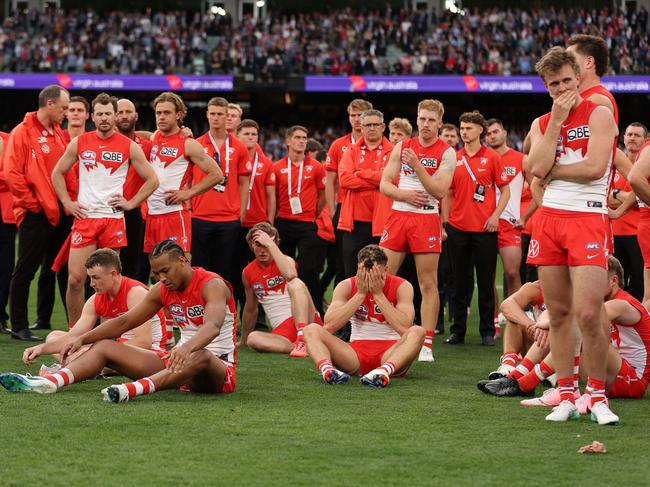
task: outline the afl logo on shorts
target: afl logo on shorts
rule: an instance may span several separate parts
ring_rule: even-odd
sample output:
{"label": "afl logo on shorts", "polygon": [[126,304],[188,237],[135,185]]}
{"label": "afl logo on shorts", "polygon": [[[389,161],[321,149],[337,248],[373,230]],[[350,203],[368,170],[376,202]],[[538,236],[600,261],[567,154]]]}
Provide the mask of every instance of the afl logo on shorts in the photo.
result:
{"label": "afl logo on shorts", "polygon": [[528,253],[528,257],[534,258],[538,256],[539,254],[539,242],[534,239],[530,241],[530,243]]}
{"label": "afl logo on shorts", "polygon": [[75,230],[71,235],[71,243],[74,245],[79,245],[82,241],[82,236],[79,232]]}

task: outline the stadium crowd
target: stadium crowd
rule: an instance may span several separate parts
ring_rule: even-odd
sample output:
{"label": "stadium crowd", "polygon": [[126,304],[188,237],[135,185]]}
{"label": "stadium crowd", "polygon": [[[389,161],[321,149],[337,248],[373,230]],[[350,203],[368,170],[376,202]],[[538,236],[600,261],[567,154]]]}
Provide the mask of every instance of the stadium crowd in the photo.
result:
{"label": "stadium crowd", "polygon": [[251,74],[262,81],[292,74],[368,75],[373,74],[488,74],[500,75],[534,74],[534,62],[551,46],[564,44],[572,34],[606,35],[610,54],[611,74],[648,74],[650,70],[650,51],[648,47],[648,13],[642,6],[638,11],[567,9],[548,8],[541,9],[473,10],[455,14],[447,11],[439,17],[405,9],[364,12],[349,9],[305,14],[287,14],[271,11],[263,18],[246,17],[236,24],[226,17],[180,11],[170,12],[147,11],[143,13],[98,12],[91,9],[66,11],[50,8],[44,12],[20,11],[5,19],[0,31],[0,70],[16,72],[46,72],[240,74]]}
{"label": "stadium crowd", "polygon": [[[236,347],[311,358],[327,384],[344,384],[355,374],[365,386],[386,387],[393,376],[404,376],[414,361],[433,363],[433,336],[445,333],[445,306],[452,321],[445,345],[463,346],[476,281],[480,343],[491,348],[506,322],[499,367],[476,386],[494,396],[532,395],[543,379],[558,385],[538,398],[521,401],[524,406],[554,406],[547,421],[568,421],[588,411],[598,424],[618,424],[606,398],[642,398],[650,381],[650,147],[646,125],[638,121],[621,128],[625,149],[617,148],[619,115],[616,100],[599,81],[607,71],[610,50],[602,37],[578,35],[547,51],[534,66],[553,100],[552,111],[533,120],[520,152],[508,146],[507,129],[495,115],[471,111],[446,121],[444,104],[434,99],[420,100],[414,124],[404,118],[389,119],[367,99],[353,99],[346,108],[351,131],[333,141],[326,150],[303,124],[288,126],[283,142],[287,155],[273,162],[259,145],[260,126],[236,104],[215,96],[206,104],[207,133],[194,135],[183,124],[187,109],[180,96],[166,91],[153,99],[156,127],[139,127],[134,103],[102,93],[89,102],[54,84],[40,91],[37,108],[3,138],[0,209],[2,214],[0,311],[10,305],[0,330],[18,340],[41,341],[31,330],[50,329],[56,277],[65,303],[69,332],[50,332],[45,343],[26,348],[22,360],[29,365],[42,355],[53,355],[58,363],[42,367],[38,377],[0,373],[0,385],[11,391],[51,393],[109,369],[134,380],[103,389],[106,401],[121,402],[165,388],[228,394],[236,389]],[[37,322],[29,328],[29,286],[40,267]],[[503,262],[505,284],[500,318],[495,278],[498,258]],[[324,300],[324,290],[334,281],[331,303]],[[13,259],[16,232],[18,237],[17,261]],[[172,327],[181,328],[177,345]],[[96,130],[85,130],[90,117]],[[580,395],[580,376],[587,384]]]}

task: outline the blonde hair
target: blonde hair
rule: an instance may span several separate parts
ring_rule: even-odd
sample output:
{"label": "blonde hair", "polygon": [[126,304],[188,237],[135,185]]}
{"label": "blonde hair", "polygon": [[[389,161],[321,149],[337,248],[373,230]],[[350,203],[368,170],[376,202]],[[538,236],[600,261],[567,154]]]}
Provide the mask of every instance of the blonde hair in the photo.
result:
{"label": "blonde hair", "polygon": [[440,101],[432,99],[426,99],[419,102],[417,109],[418,113],[422,110],[428,110],[433,111],[438,113],[442,120],[444,113],[444,105]]}
{"label": "blonde hair", "polygon": [[239,104],[235,103],[228,103],[228,109],[233,109],[235,110],[239,113],[240,117],[243,115],[243,110]]}
{"label": "blonde hair", "polygon": [[405,133],[407,137],[411,137],[413,129],[411,123],[405,118],[395,118],[390,121],[389,126],[389,130],[400,130]]}
{"label": "blonde hair", "polygon": [[372,103],[366,100],[362,99],[355,99],[350,102],[347,108],[348,113],[353,110],[360,111],[365,111],[373,109]]}
{"label": "blonde hair", "polygon": [[581,72],[574,54],[559,46],[555,46],[548,51],[535,65],[535,69],[541,78],[545,80],[546,76],[554,74],[560,71],[565,65],[569,65],[577,76]]}

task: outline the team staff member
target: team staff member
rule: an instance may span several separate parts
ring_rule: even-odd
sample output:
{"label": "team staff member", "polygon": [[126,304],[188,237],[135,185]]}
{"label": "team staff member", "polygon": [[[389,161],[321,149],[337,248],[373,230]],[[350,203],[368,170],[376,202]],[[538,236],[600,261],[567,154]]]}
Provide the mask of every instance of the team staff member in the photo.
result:
{"label": "team staff member", "polygon": [[[495,305],[494,296],[494,279],[498,249],[497,234],[499,219],[510,198],[510,191],[500,157],[495,151],[483,145],[481,141],[487,130],[486,119],[477,111],[463,113],[460,118],[460,130],[464,148],[456,153],[457,162],[451,187],[451,201],[448,207],[450,212],[446,228],[452,261],[454,288],[452,300],[453,323],[450,334],[445,343],[452,344],[464,343],[467,319],[467,311],[472,294],[471,276],[476,268],[480,321],[479,328],[483,345],[494,346],[494,318]],[[501,194],[497,201],[495,187],[499,187]]]}
{"label": "team staff member", "polygon": [[[520,214],[521,197],[524,180],[522,165],[524,154],[507,146],[507,132],[499,119],[491,119],[487,121],[488,127],[486,141],[489,147],[498,153],[501,158],[503,169],[507,179],[510,192],[510,198],[504,210],[500,215],[498,227],[498,249],[501,256],[506,283],[507,295],[504,294],[504,299],[521,288],[520,269],[522,256],[521,241]],[[500,194],[497,190],[497,199]]]}
{"label": "team staff member", "polygon": [[383,216],[377,200],[384,197],[379,190],[381,176],[390,156],[393,146],[383,135],[385,127],[383,114],[377,110],[367,110],[361,115],[362,137],[356,143],[348,148],[339,164],[338,171],[340,188],[344,189],[337,228],[342,231],[342,246],[345,277],[351,277],[357,273],[357,253],[368,244],[377,244],[382,233],[388,208],[383,208]]}
{"label": "team staff member", "polygon": [[[66,297],[69,323],[75,323],[81,315],[84,303],[83,292],[86,276],[84,264],[91,253],[98,248],[120,248],[127,245],[124,223],[123,211],[138,207],[158,187],[158,179],[139,146],[116,131],[117,99],[101,92],[92,102],[92,118],[97,130],[80,135],[70,142],[63,155],[52,171],[52,184],[65,209],[75,217],[71,234],[71,245],[68,263],[68,286]],[[145,183],[129,201],[123,195],[123,189],[129,165],[133,165]],[[72,201],[64,177],[77,162],[79,166],[78,201]]]}
{"label": "team staff member", "polygon": [[325,170],[321,164],[306,154],[306,145],[309,131],[304,127],[295,125],[288,129],[286,139],[288,155],[274,164],[273,168],[276,179],[276,195],[278,210],[275,225],[280,234],[280,248],[284,254],[294,258],[298,250],[297,258],[299,277],[306,285],[318,310],[322,313],[322,293],[320,288],[319,273],[324,256],[323,249],[317,235],[316,218],[325,206]]}
{"label": "team staff member", "polygon": [[[637,237],[640,212],[635,199],[629,208],[625,208],[627,199],[634,196],[630,185],[621,172],[617,169],[614,176],[613,186],[609,194],[608,203],[614,238],[614,254],[621,263],[625,271],[624,275],[627,281],[625,285],[626,290],[637,299],[643,299],[644,290],[643,275],[643,258]],[[635,122],[627,127],[624,134],[624,144],[627,157],[632,161],[636,160],[640,150],[647,138],[647,128],[642,124]]]}
{"label": "team staff member", "polygon": [[14,267],[16,226],[13,211],[13,199],[6,184],[4,174],[4,168],[2,162],[2,156],[4,149],[9,137],[9,133],[0,132],[0,245],[0,333],[8,334],[7,322],[9,318],[6,308],[8,303],[9,295],[9,286]]}
{"label": "team staff member", "polygon": [[[254,257],[246,240],[246,236],[251,228],[258,223],[274,221],[276,211],[275,174],[272,168],[273,163],[264,153],[258,143],[259,137],[259,125],[253,119],[243,119],[236,130],[237,138],[243,142],[248,151],[248,157],[252,167],[248,188],[248,195],[245,214],[239,233],[239,241],[236,254],[237,262],[237,271],[244,268]],[[233,278],[232,283],[236,299],[242,310],[245,300],[244,289],[240,278]],[[228,115],[233,109],[229,108]]]}
{"label": "team staff member", "polygon": [[[65,140],[60,125],[65,116],[69,102],[69,93],[58,85],[49,85],[39,93],[39,111],[27,113],[24,119],[11,133],[6,145],[3,161],[6,182],[13,197],[13,210],[18,228],[18,257],[11,280],[10,289],[10,316],[14,338],[24,340],[41,340],[28,330],[28,306],[29,286],[39,266],[50,267],[70,232],[70,219],[65,214],[57,199],[50,177],[53,168],[65,150]],[[66,286],[58,274],[58,283],[62,294]]]}
{"label": "team staff member", "polygon": [[[235,258],[240,226],[245,214],[249,189],[249,178],[252,167],[246,146],[226,130],[228,103],[226,99],[217,96],[208,101],[207,112],[209,131],[198,139],[207,154],[218,162],[225,179],[209,191],[193,198],[192,203],[192,263],[217,273],[232,282],[233,263]],[[193,184],[198,183],[204,176],[204,172],[195,166],[192,175]]]}
{"label": "team staff member", "polygon": [[[342,197],[338,182],[338,165],[348,147],[355,144],[362,136],[360,117],[364,111],[373,109],[373,105],[368,101],[361,99],[353,99],[347,107],[348,118],[352,131],[348,134],[335,140],[331,145],[328,151],[325,166],[327,172],[326,193],[327,204],[330,215],[333,215],[332,223],[337,230]],[[335,230],[335,235],[337,250],[337,274],[335,278],[335,284],[344,279],[344,268],[342,248],[342,231]]]}

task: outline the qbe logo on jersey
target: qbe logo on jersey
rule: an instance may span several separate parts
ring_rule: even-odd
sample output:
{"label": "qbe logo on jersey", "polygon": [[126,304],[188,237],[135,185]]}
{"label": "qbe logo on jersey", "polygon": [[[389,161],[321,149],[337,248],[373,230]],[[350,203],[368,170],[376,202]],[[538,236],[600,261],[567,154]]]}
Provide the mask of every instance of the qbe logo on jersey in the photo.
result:
{"label": "qbe logo on jersey", "polygon": [[194,305],[187,308],[187,316],[190,318],[200,318],[204,316],[204,309],[202,305]]}
{"label": "qbe logo on jersey", "polygon": [[584,125],[567,130],[567,141],[572,142],[570,141],[581,139],[589,139],[590,135],[589,127],[588,125]]}
{"label": "qbe logo on jersey", "polygon": [[123,161],[123,154],[120,152],[106,151],[102,151],[101,156],[101,160],[105,162],[109,162],[122,163]]}
{"label": "qbe logo on jersey", "polygon": [[169,157],[176,158],[178,153],[178,149],[173,147],[165,147],[159,150],[159,152],[160,156],[164,156]]}

